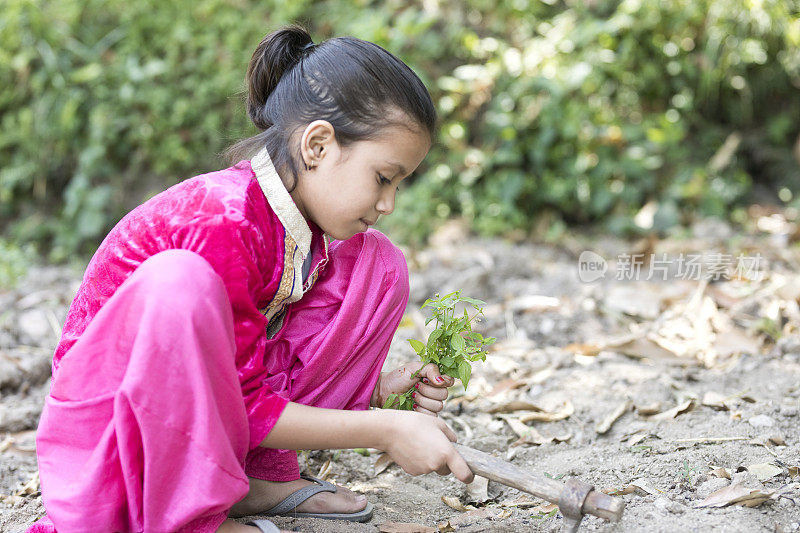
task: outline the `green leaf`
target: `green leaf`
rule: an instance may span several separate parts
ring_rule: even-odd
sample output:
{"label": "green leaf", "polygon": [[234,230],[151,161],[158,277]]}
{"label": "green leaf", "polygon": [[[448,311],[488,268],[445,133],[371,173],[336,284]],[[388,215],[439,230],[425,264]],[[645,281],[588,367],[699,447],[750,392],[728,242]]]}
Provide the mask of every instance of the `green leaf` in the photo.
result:
{"label": "green leaf", "polygon": [[468,297],[461,297],[460,300],[462,301],[470,304],[477,309],[479,309],[487,305],[484,301]]}
{"label": "green leaf", "polygon": [[425,344],[418,340],[414,339],[409,339],[409,343],[410,343],[412,347],[419,356],[422,357],[425,352],[426,346]]}
{"label": "green leaf", "polygon": [[383,406],[384,409],[391,408],[391,407],[395,400],[398,396],[397,394],[391,393],[387,398]]}
{"label": "green leaf", "polygon": [[461,361],[458,366],[458,376],[462,383],[465,389],[467,388],[471,375],[471,367],[469,363],[465,361]]}
{"label": "green leaf", "polygon": [[450,340],[450,344],[454,350],[459,351],[463,351],[465,348],[465,342],[463,337],[458,334],[454,334]]}

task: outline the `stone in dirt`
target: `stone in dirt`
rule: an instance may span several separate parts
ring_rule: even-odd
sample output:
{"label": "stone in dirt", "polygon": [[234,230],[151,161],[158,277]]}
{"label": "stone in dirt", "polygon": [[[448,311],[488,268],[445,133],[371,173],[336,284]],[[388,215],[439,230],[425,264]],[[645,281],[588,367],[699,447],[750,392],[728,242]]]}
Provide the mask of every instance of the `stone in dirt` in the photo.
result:
{"label": "stone in dirt", "polygon": [[749,424],[756,428],[772,427],[775,425],[775,421],[770,417],[766,415],[758,415],[753,417],[748,420]]}

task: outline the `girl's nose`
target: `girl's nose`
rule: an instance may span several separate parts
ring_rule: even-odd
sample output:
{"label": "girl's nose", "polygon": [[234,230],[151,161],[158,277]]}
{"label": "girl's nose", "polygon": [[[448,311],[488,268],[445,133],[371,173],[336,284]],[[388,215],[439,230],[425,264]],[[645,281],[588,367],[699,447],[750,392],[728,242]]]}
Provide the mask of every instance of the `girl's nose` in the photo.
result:
{"label": "girl's nose", "polygon": [[390,190],[382,194],[381,195],[375,208],[383,215],[388,215],[392,213],[394,209],[395,205],[395,195],[396,189],[392,188]]}

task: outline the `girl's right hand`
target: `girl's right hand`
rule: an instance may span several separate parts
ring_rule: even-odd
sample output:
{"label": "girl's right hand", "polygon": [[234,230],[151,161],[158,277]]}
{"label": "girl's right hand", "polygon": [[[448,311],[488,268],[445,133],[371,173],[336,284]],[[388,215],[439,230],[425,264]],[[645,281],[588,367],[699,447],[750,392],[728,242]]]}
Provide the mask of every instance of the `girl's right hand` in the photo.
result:
{"label": "girl's right hand", "polygon": [[384,429],[385,441],[381,447],[404,471],[413,476],[435,472],[442,476],[452,472],[456,478],[465,483],[470,483],[474,476],[467,464],[452,445],[457,439],[455,434],[441,419],[414,412],[393,410],[380,410],[380,415],[384,421],[382,425]]}

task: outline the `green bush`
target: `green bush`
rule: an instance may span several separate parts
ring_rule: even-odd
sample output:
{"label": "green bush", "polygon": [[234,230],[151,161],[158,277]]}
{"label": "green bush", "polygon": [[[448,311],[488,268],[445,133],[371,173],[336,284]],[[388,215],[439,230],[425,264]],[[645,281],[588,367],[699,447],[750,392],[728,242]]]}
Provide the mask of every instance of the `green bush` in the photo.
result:
{"label": "green bush", "polygon": [[400,193],[397,214],[386,221],[392,232],[408,241],[421,241],[440,220],[461,215],[482,233],[539,232],[560,227],[559,223],[600,224],[617,233],[635,230],[631,217],[646,201],[658,201],[655,229],[665,229],[696,212],[727,217],[745,199],[753,181],[763,181],[789,199],[800,187],[800,171],[790,149],[800,131],[800,9],[798,0],[592,0],[534,0],[441,2],[309,0],[291,2],[242,0],[175,0],[171,2],[107,0],[0,0],[0,219],[5,237],[38,243],[54,260],[94,248],[105,231],[127,210],[175,181],[222,166],[217,154],[238,138],[251,134],[241,100],[243,74],[253,49],[266,32],[288,21],[306,21],[317,39],[348,33],[381,44],[412,65],[432,91],[442,117],[442,132],[414,183]]}

